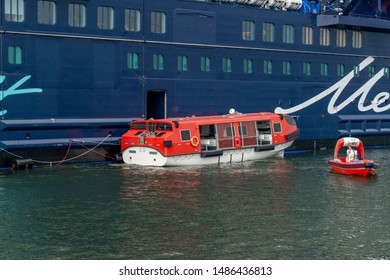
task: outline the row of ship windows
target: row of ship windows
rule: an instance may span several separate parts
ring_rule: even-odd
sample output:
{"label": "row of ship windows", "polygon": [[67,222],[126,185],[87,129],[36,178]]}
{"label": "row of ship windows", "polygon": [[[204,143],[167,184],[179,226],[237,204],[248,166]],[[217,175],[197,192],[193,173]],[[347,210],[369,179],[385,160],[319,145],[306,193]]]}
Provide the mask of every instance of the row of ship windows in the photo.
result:
{"label": "row of ship windows", "polygon": [[[39,24],[55,25],[57,21],[57,12],[56,1],[39,0],[37,3],[37,20]],[[4,17],[6,21],[17,22],[23,22],[25,19],[25,0],[4,0]],[[83,4],[76,4],[72,3],[68,5],[68,25],[72,27],[86,27],[86,6]],[[97,7],[97,27],[100,29],[114,29],[114,25],[115,11],[113,7],[103,6]],[[140,10],[134,9],[125,9],[125,21],[124,26],[126,31],[135,32],[140,32],[141,28],[141,14]],[[151,33],[166,33],[166,13],[154,10],[151,14]],[[256,25],[254,21],[248,20],[242,20],[242,40],[252,41],[256,40]],[[261,35],[263,42],[275,42],[275,24],[268,22],[262,22]],[[282,42],[288,44],[295,44],[295,25],[285,24],[282,31]],[[313,28],[305,25],[302,29],[302,45],[313,45]],[[331,42],[331,31],[327,28],[320,28],[319,39],[320,46],[330,46]],[[347,46],[347,30],[336,30],[336,46],[342,48]],[[352,31],[352,48],[362,48],[362,33],[359,31]]]}
{"label": "row of ship windows", "polygon": [[[22,64],[23,60],[23,53],[21,47],[9,46],[8,49],[8,64]],[[127,55],[127,68],[130,69],[135,70],[139,69],[139,54],[129,52]],[[153,54],[153,69],[157,71],[164,71],[165,58],[163,54]],[[188,56],[178,55],[177,58],[177,70],[183,72],[189,71],[189,60]],[[203,55],[200,60],[200,68],[201,72],[212,72],[212,58]],[[222,58],[222,73],[233,73],[233,58],[226,58]],[[250,74],[254,73],[254,63],[253,59],[243,59],[242,66],[243,64],[243,73]],[[267,59],[263,61],[263,73],[269,75],[273,74],[274,61]],[[293,63],[290,61],[282,61],[282,73],[285,75],[291,75],[293,71]],[[302,62],[302,74],[306,76],[312,75],[312,62]],[[320,76],[329,76],[329,63],[320,63]],[[337,64],[337,76],[343,77],[346,73],[345,64]],[[376,69],[375,65],[368,65],[368,74],[371,79],[376,73]],[[360,72],[359,65],[354,65],[354,76],[356,77],[360,76]],[[390,77],[390,67],[384,67],[384,76],[388,78]]]}
{"label": "row of ship windows", "polygon": [[[127,67],[130,69],[138,69],[139,65],[139,55],[136,53],[127,53]],[[212,59],[209,57],[202,56],[200,60],[200,70],[203,72],[212,72]],[[164,56],[161,54],[153,54],[153,69],[160,71],[164,70]],[[177,71],[185,72],[189,70],[188,63],[188,57],[179,55],[177,58]],[[222,58],[222,73],[233,73],[233,58]],[[251,59],[243,59],[243,73],[250,74],[254,73],[254,61]],[[274,61],[270,60],[263,60],[263,73],[269,75],[273,74]],[[282,61],[282,73],[285,75],[292,75],[293,65],[291,61]],[[312,75],[312,62],[302,62],[302,74],[306,76]],[[329,63],[320,63],[320,76],[329,76]],[[337,64],[337,76],[343,77],[346,73],[345,64]],[[376,69],[375,65],[369,65],[368,70],[368,75],[371,79],[376,73]],[[355,77],[360,77],[360,66],[355,64],[353,72]],[[390,67],[384,67],[384,76],[388,78],[390,77]]]}
{"label": "row of ship windows", "polygon": [[[254,41],[256,38],[255,26],[256,26],[254,21],[248,21],[244,20],[242,24],[242,40]],[[262,42],[275,42],[275,23],[264,22],[262,25]],[[282,28],[282,42],[288,44],[294,44],[296,39],[295,38],[295,26],[288,24],[284,24]],[[304,45],[313,45],[313,28],[309,26],[302,26],[302,32],[301,43]],[[324,46],[331,46],[331,33],[330,29],[326,28],[320,28],[319,35],[319,45]],[[336,32],[336,46],[342,48],[347,47],[347,31],[338,29]],[[362,48],[362,33],[359,31],[352,31],[352,48]]]}
{"label": "row of ship windows", "polygon": [[[55,25],[57,22],[57,5],[55,1],[39,0],[37,3],[37,21],[39,24],[50,25]],[[13,22],[24,22],[26,13],[25,8],[25,0],[4,0],[4,17],[6,21]],[[87,26],[86,13],[86,6],[83,4],[70,3],[68,6],[68,25],[72,27],[78,27],[83,28]],[[99,6],[97,9],[97,27],[100,29],[105,29],[110,30],[114,29],[115,12],[113,7],[107,6]],[[140,10],[134,9],[125,9],[125,28],[127,31],[138,32],[141,30],[141,15]],[[165,33],[166,29],[165,25],[166,21],[166,14],[162,12],[151,12],[151,31],[154,33]]]}

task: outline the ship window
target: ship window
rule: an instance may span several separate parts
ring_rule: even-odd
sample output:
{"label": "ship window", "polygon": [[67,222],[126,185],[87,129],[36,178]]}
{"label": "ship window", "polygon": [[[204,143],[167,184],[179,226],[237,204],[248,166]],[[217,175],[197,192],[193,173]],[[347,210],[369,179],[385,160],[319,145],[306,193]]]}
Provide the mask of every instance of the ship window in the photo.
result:
{"label": "ship window", "polygon": [[113,29],[114,27],[114,9],[111,7],[105,7],[102,6],[98,7],[98,12],[97,25],[99,29]]}
{"label": "ship window", "polygon": [[368,69],[369,74],[368,72],[368,74],[371,79],[375,74],[375,66],[371,65],[370,65]]}
{"label": "ship window", "polygon": [[294,43],[294,26],[292,25],[283,25],[283,43],[287,43],[292,44]]}
{"label": "ship window", "polygon": [[151,15],[151,32],[154,33],[165,33],[166,31],[166,17],[165,13],[161,12],[152,12]]}
{"label": "ship window", "polygon": [[127,67],[130,69],[138,69],[139,67],[139,55],[136,53],[128,53],[127,56]]}
{"label": "ship window", "polygon": [[262,36],[262,40],[265,42],[274,42],[275,38],[275,25],[272,23],[264,22],[263,25]]}
{"label": "ship window", "polygon": [[154,54],[153,57],[153,69],[156,70],[164,70],[164,56],[160,54]]}
{"label": "ship window", "polygon": [[56,24],[56,3],[52,1],[38,1],[38,10],[37,8],[38,16],[38,23],[41,24],[48,24],[52,25]]}
{"label": "ship window", "polygon": [[281,123],[273,123],[274,132],[277,133],[278,133],[282,132],[282,128]]}
{"label": "ship window", "polygon": [[384,75],[387,79],[388,78],[390,77],[390,68],[389,67],[385,67],[384,70]]}
{"label": "ship window", "polygon": [[68,7],[68,22],[69,26],[76,27],[85,27],[86,25],[86,9],[85,5],[81,4],[69,4]]}
{"label": "ship window", "polygon": [[352,47],[355,48],[362,48],[362,33],[360,32],[354,31],[352,34]]}
{"label": "ship window", "polygon": [[354,68],[354,77],[359,77],[360,73],[360,66],[359,65],[355,65]]}
{"label": "ship window", "polygon": [[15,47],[11,46],[9,47],[8,48],[8,62],[11,64],[21,64],[22,62],[22,49],[19,47]]}
{"label": "ship window", "polygon": [[244,20],[242,24],[242,39],[245,40],[251,40],[251,41],[255,40],[255,23],[252,21],[250,21]]}
{"label": "ship window", "polygon": [[337,75],[341,77],[343,77],[345,74],[345,65],[343,64],[338,64],[337,67]]}
{"label": "ship window", "polygon": [[5,19],[6,21],[17,22],[23,22],[25,17],[25,1],[23,0],[5,0],[4,3],[4,9]]}
{"label": "ship window", "polygon": [[272,74],[272,61],[270,60],[264,60],[264,73],[267,74]]}
{"label": "ship window", "polygon": [[309,62],[304,62],[303,65],[303,74],[308,76],[311,75],[311,63]]}
{"label": "ship window", "polygon": [[232,72],[232,59],[230,58],[223,58],[222,64],[222,68],[223,72]]}
{"label": "ship window", "polygon": [[303,27],[302,30],[302,44],[308,45],[312,45],[313,43],[313,28],[311,27]]}
{"label": "ship window", "polygon": [[179,55],[177,61],[177,66],[179,71],[188,71],[188,58],[187,56],[183,56]]}
{"label": "ship window", "polygon": [[211,58],[209,57],[201,57],[201,71],[204,72],[210,72],[211,70]]}
{"label": "ship window", "polygon": [[336,37],[336,46],[339,47],[346,47],[346,31],[344,30],[337,30]]}
{"label": "ship window", "polygon": [[330,44],[330,30],[325,28],[320,28],[320,45],[323,46],[329,46]]}
{"label": "ship window", "polygon": [[139,10],[131,9],[126,9],[125,12],[125,30],[128,31],[135,32],[139,32],[140,30],[140,23],[141,19],[140,18],[140,12]]}
{"label": "ship window", "polygon": [[244,69],[244,73],[253,73],[253,60],[249,59],[244,59],[243,64]]}
{"label": "ship window", "polygon": [[286,75],[291,75],[291,62],[289,61],[283,61],[283,74]]}
{"label": "ship window", "polygon": [[191,139],[191,135],[190,130],[182,130],[180,131],[181,135],[181,140],[184,141],[189,141]]}
{"label": "ship window", "polygon": [[326,63],[321,63],[321,69],[320,73],[321,71],[321,76],[328,76],[329,72],[328,74],[328,64]]}

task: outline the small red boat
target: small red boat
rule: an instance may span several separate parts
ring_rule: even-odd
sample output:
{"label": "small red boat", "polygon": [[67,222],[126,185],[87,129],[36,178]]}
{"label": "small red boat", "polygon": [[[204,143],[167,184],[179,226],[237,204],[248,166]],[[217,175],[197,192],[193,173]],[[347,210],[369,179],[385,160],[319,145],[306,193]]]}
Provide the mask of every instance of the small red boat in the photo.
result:
{"label": "small red boat", "polygon": [[259,113],[241,114],[232,109],[226,115],[195,117],[164,119],[156,120],[152,119],[146,120],[138,120],[131,122],[129,131],[122,135],[121,144],[122,158],[125,163],[146,166],[176,166],[227,163],[263,159],[283,154],[285,149],[289,147],[299,135],[299,130],[293,117],[287,115],[271,113]]}
{"label": "small red boat", "polygon": [[[376,170],[380,166],[372,160],[368,160],[364,158],[364,146],[361,140],[357,138],[351,137],[345,137],[338,140],[335,147],[334,155],[334,159],[329,161],[329,163],[333,172],[345,174],[350,175],[358,175],[363,176],[374,175]],[[346,153],[346,157],[339,157],[339,152],[343,147],[347,147]]]}

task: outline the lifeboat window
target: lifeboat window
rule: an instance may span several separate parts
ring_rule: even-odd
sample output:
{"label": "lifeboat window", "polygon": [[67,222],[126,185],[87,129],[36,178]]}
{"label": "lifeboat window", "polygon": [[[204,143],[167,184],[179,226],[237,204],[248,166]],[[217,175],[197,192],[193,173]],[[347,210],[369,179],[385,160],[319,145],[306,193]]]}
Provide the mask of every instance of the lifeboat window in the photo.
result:
{"label": "lifeboat window", "polygon": [[172,131],[172,124],[166,123],[156,123],[156,130],[159,130]]}
{"label": "lifeboat window", "polygon": [[247,121],[249,122],[243,122],[239,124],[239,133],[241,140],[242,147],[243,146],[251,146],[256,145],[257,134],[256,133],[255,122],[251,121]]}
{"label": "lifeboat window", "polygon": [[296,126],[296,121],[293,117],[286,115],[285,118],[288,124]]}
{"label": "lifeboat window", "polygon": [[241,125],[240,123],[239,128],[239,135],[242,136],[246,136],[248,134],[247,130],[247,126],[245,125]]}
{"label": "lifeboat window", "polygon": [[131,124],[131,129],[138,130],[145,130],[146,128],[146,122],[135,122]]}
{"label": "lifeboat window", "polygon": [[217,136],[218,144],[217,148],[221,149],[234,147],[234,136],[235,134],[234,129],[231,123],[224,123],[216,125],[217,132]]}
{"label": "lifeboat window", "polygon": [[179,131],[181,132],[181,140],[184,141],[189,141],[191,139],[191,135],[190,130],[183,130]]}
{"label": "lifeboat window", "polygon": [[274,131],[275,133],[279,133],[283,131],[282,130],[281,123],[274,123],[273,125]]}
{"label": "lifeboat window", "polygon": [[149,122],[147,123],[148,127],[148,131],[150,132],[154,132],[155,129],[154,122]]}
{"label": "lifeboat window", "polygon": [[215,138],[215,133],[216,135],[215,129],[215,125],[213,124],[211,125],[201,125],[199,126],[200,132],[201,137],[207,139],[211,138]]}
{"label": "lifeboat window", "polygon": [[228,126],[225,131],[224,136],[226,136],[230,137],[235,136],[235,132],[233,127],[232,126]]}

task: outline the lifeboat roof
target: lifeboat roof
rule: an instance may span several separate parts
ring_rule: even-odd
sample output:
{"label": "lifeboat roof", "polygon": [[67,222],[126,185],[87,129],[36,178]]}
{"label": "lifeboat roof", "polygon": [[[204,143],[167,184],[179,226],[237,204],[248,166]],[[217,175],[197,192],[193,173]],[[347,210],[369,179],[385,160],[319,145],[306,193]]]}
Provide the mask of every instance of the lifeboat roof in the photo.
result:
{"label": "lifeboat roof", "polygon": [[[223,115],[200,116],[196,116],[181,118],[171,118],[168,120],[173,121],[177,121],[181,123],[194,123],[192,122],[199,123],[222,123],[227,121],[231,122],[233,120],[241,120],[246,121],[257,120],[266,118],[268,119],[274,116],[274,117],[278,116],[277,114],[268,112],[241,114],[243,113],[233,112],[235,113],[231,113]],[[283,118],[282,116],[279,117]]]}
{"label": "lifeboat roof", "polygon": [[364,159],[364,147],[363,143],[360,139],[353,137],[345,137],[339,139],[336,144],[334,154],[334,158],[338,158],[338,154],[341,148],[346,147],[351,147],[356,148],[358,153],[361,154],[361,158]]}
{"label": "lifeboat roof", "polygon": [[361,141],[360,139],[353,137],[345,137],[338,140],[343,143],[343,147],[349,146],[354,147],[358,147],[360,145]]}

